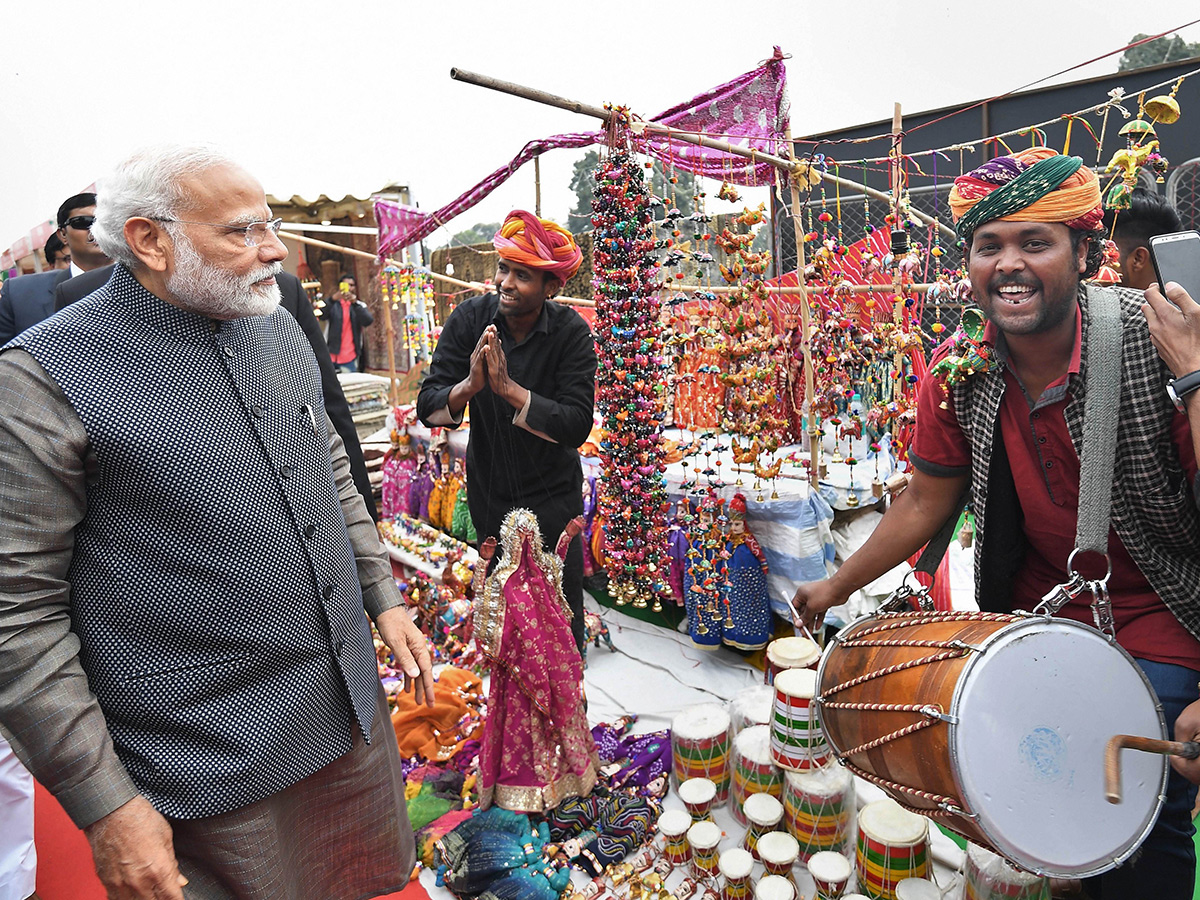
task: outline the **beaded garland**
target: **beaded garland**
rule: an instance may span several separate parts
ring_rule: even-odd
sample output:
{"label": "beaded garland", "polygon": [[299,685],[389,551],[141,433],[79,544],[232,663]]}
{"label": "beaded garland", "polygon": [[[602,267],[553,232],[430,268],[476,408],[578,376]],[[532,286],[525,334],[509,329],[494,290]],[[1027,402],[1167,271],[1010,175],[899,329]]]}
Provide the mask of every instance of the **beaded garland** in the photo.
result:
{"label": "beaded garland", "polygon": [[641,169],[622,136],[618,135],[610,152],[597,169],[593,207],[596,328],[598,351],[597,402],[606,435],[599,445],[603,476],[598,500],[606,537],[606,565],[615,602],[642,608],[652,601],[656,612],[670,592],[667,581],[667,500],[662,426],[666,377],[659,320],[659,269],[653,252],[658,245],[650,233],[650,204]]}

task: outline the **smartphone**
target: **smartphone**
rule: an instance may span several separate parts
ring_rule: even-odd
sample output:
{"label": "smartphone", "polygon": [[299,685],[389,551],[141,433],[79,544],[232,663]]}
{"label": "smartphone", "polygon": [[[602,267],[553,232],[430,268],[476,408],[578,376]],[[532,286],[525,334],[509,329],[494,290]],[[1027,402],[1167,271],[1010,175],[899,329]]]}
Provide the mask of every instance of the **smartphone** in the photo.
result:
{"label": "smartphone", "polygon": [[1175,282],[1185,289],[1192,299],[1200,303],[1200,232],[1192,230],[1154,236],[1149,239],[1151,256],[1158,284],[1162,287],[1168,282]]}
{"label": "smartphone", "polygon": [[[340,292],[345,293],[349,293],[350,289],[350,283],[347,281],[340,281],[339,288]],[[1200,233],[1196,236],[1200,239]]]}

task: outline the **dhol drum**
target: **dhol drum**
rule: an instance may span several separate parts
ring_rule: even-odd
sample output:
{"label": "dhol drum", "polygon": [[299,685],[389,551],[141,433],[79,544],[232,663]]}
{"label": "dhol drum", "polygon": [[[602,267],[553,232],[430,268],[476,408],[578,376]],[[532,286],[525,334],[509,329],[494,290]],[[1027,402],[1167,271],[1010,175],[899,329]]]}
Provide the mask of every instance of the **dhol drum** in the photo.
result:
{"label": "dhol drum", "polygon": [[[1026,871],[1053,877],[1085,877],[1107,871],[1127,859],[1149,832],[1161,806],[1168,766],[1165,757],[1138,752],[1122,757],[1123,803],[1108,804],[1103,791],[1104,753],[1107,740],[1117,733],[1166,738],[1163,718],[1150,683],[1126,652],[1094,629],[1070,620],[979,612],[905,613],[865,617],[845,628],[823,656],[818,675],[820,712],[831,746],[847,766],[916,811],[929,811],[937,820],[975,842],[992,848]],[[1104,702],[1080,702],[1101,695]]]}
{"label": "dhol drum", "polygon": [[706,819],[711,819],[711,812],[716,792],[716,784],[708,778],[690,778],[679,785],[678,794],[694,823]]}
{"label": "dhol drum", "polygon": [[896,885],[895,896],[897,900],[941,900],[942,892],[935,884],[928,880],[917,878],[909,878],[903,880]]}
{"label": "dhol drum", "polygon": [[816,707],[813,703],[817,677],[813,670],[798,668],[780,672],[774,681],[775,699],[771,741],[772,760],[781,768],[792,770],[805,770],[820,767],[829,759],[829,752]]}
{"label": "dhol drum", "polygon": [[1049,879],[1016,869],[1000,856],[985,848],[969,842],[967,847],[964,874],[963,900],[1051,900]]}
{"label": "dhol drum", "polygon": [[752,896],[753,888],[751,877],[754,860],[749,852],[737,847],[727,849],[720,854],[718,862],[718,869],[723,878],[721,900],[747,900]]}
{"label": "dhol drum", "polygon": [[739,690],[730,701],[730,712],[734,734],[739,733],[743,729],[752,725],[770,725],[773,713],[774,691],[772,686],[765,684],[758,684]]}
{"label": "dhol drum", "polygon": [[859,812],[856,863],[859,889],[876,900],[895,900],[895,885],[907,878],[925,878],[929,870],[928,821],[925,817],[909,812],[888,797],[867,805]]}
{"label": "dhol drum", "polygon": [[854,777],[842,766],[835,763],[808,772],[785,772],[783,791],[784,820],[787,831],[798,839],[800,846],[800,859],[805,862],[813,854],[820,851],[844,852],[852,844],[851,823],[855,802]]}
{"label": "dhol drum", "polygon": [[659,832],[663,835],[664,843],[663,855],[671,864],[677,866],[687,862],[690,857],[690,851],[687,839],[688,829],[694,824],[689,814],[685,810],[673,809],[662,812],[658,820],[657,827]]}
{"label": "dhol drum", "polygon": [[683,710],[674,717],[671,727],[671,737],[673,756],[673,768],[677,786],[690,778],[702,777],[710,779],[716,786],[715,803],[723,803],[728,799],[731,780],[730,755],[730,718],[725,709],[715,704],[701,704]]}
{"label": "dhol drum", "polygon": [[730,811],[739,824],[747,824],[742,805],[748,797],[757,793],[766,793],[778,797],[782,794],[782,779],[780,770],[774,765],[771,755],[771,728],[765,725],[754,725],[743,730],[734,738],[733,767],[730,801]]}
{"label": "dhol drum", "polygon": [[807,862],[807,869],[814,882],[816,893],[814,900],[839,900],[845,891],[853,868],[848,859],[840,853],[821,851],[812,855]]}
{"label": "dhol drum", "polygon": [[820,648],[810,639],[798,636],[776,639],[767,645],[764,663],[764,682],[769,685],[773,684],[775,676],[782,671],[795,668],[816,668],[821,655]]}
{"label": "dhol drum", "polygon": [[759,858],[757,842],[763,835],[777,830],[784,814],[784,807],[778,799],[768,794],[754,794],[747,798],[742,809],[747,819],[747,830],[743,842],[743,848],[750,852],[755,859]]}
{"label": "dhol drum", "polygon": [[796,839],[785,832],[775,831],[763,835],[757,842],[758,856],[764,867],[766,874],[784,877],[794,881],[793,867],[797,860],[799,849]]}
{"label": "dhol drum", "polygon": [[790,879],[773,875],[767,875],[759,880],[755,888],[755,900],[795,900],[797,893],[796,885]]}
{"label": "dhol drum", "polygon": [[701,879],[714,877],[718,870],[718,847],[722,834],[720,827],[713,822],[705,820],[694,824],[688,829],[687,838],[691,853],[691,871],[694,877]]}

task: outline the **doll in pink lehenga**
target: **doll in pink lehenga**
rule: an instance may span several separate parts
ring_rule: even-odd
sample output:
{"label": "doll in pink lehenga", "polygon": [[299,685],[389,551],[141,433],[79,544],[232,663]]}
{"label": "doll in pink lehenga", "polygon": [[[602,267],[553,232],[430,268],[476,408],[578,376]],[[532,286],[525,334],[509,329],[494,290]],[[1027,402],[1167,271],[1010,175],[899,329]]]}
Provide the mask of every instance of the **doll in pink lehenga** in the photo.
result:
{"label": "doll in pink lehenga", "polygon": [[[570,627],[571,612],[561,593],[562,568],[569,543],[583,529],[582,517],[570,521],[558,542],[555,555],[544,552],[536,516],[527,509],[513,509],[506,517],[500,532],[505,555],[476,593],[475,641],[492,669],[488,708],[479,760],[480,805],[485,809],[494,804],[518,812],[538,812],[555,807],[566,797],[587,795],[595,784],[599,763],[595,744],[587,723],[584,706],[582,660],[575,646]],[[496,540],[490,536],[481,548],[475,578],[480,578],[495,551]]]}
{"label": "doll in pink lehenga", "polygon": [[412,485],[417,473],[417,462],[412,446],[410,436],[393,428],[391,435],[391,447],[385,456],[382,468],[381,504],[383,518],[388,519],[400,514],[413,514],[410,499]]}

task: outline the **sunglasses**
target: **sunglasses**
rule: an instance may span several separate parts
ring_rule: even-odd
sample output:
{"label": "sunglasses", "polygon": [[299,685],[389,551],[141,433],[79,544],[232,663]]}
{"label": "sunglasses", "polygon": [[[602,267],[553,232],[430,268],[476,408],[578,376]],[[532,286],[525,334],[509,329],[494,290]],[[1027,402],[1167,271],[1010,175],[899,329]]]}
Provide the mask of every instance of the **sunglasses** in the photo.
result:
{"label": "sunglasses", "polygon": [[66,226],[78,230],[90,230],[95,220],[95,216],[91,215],[80,215],[68,218],[64,224]]}

